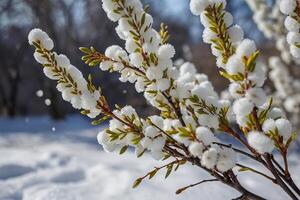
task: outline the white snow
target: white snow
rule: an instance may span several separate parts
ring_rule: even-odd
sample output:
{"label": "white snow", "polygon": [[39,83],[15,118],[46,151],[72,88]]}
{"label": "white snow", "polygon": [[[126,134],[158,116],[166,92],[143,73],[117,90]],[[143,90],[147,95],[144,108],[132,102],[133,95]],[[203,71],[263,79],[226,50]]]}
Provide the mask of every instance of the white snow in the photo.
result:
{"label": "white snow", "polygon": [[[101,147],[97,144],[96,135],[100,128],[93,128],[85,121],[78,117],[68,118],[66,122],[54,122],[45,117],[11,120],[5,119],[0,119],[0,200],[127,200],[190,200],[194,199],[205,200],[223,200],[236,198],[239,194],[233,190],[218,183],[208,183],[188,190],[180,195],[174,194],[178,188],[209,178],[209,175],[202,170],[190,165],[184,166],[165,180],[164,173],[158,173],[152,180],[146,180],[136,189],[131,188],[132,184],[136,178],[143,176],[155,166],[159,166],[163,164],[153,160],[148,154],[138,160],[131,151],[123,155],[111,154],[104,153]],[[249,190],[256,191],[267,199],[278,200],[289,199],[279,188],[257,176],[248,177],[249,172],[242,172],[238,177]],[[297,183],[300,183],[300,166],[298,157],[294,155],[290,157],[291,168]],[[52,132],[52,127],[56,127],[56,131]]]}

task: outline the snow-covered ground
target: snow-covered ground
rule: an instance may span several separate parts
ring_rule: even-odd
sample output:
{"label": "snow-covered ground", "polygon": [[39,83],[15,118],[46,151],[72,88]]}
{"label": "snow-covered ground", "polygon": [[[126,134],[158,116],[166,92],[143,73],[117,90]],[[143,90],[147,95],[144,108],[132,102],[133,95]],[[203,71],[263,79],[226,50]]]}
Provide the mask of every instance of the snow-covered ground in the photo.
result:
{"label": "snow-covered ground", "polygon": [[[148,155],[138,159],[130,151],[124,155],[120,156],[116,154],[105,154],[96,142],[96,135],[100,128],[92,128],[88,122],[77,116],[73,116],[64,122],[53,122],[46,117],[30,118],[21,118],[12,120],[6,119],[0,119],[0,200],[121,200],[221,200],[236,198],[239,194],[221,184],[209,183],[193,188],[180,195],[175,194],[176,189],[210,177],[201,170],[189,165],[181,168],[166,180],[159,174],[153,179],[144,181],[137,189],[131,189],[132,182],[154,167],[162,164],[155,161]],[[256,176],[248,179],[248,172],[242,172],[239,177],[248,189],[257,191],[263,196],[271,200],[285,200],[289,198],[282,193],[280,189]],[[290,159],[292,164],[291,168],[297,183],[300,183],[300,164],[299,157],[293,154]]]}

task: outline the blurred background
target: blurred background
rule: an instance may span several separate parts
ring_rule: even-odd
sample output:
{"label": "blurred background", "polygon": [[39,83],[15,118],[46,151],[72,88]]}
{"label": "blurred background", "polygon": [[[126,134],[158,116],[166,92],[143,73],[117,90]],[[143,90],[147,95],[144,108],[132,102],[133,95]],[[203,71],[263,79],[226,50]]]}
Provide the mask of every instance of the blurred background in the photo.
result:
{"label": "blurred background", "polygon": [[[77,47],[84,46],[93,46],[103,53],[107,47],[114,44],[125,45],[118,37],[113,29],[117,26],[107,19],[105,12],[101,8],[100,0],[0,0],[0,7],[0,116],[12,117],[34,115],[48,115],[55,119],[63,119],[66,114],[76,112],[68,103],[63,101],[55,87],[55,83],[48,80],[43,74],[39,65],[33,58],[33,49],[28,45],[27,38],[28,32],[33,28],[37,27],[46,31],[55,42],[55,51],[66,54],[71,60],[72,64],[78,67],[84,74],[93,73],[97,83],[100,84],[112,105],[116,103],[122,105],[131,104],[144,111],[147,107],[143,98],[134,91],[130,85],[119,84],[117,75],[100,72],[97,68],[91,69],[81,61],[81,54]],[[226,86],[223,79],[217,73],[214,58],[210,52],[210,47],[201,41],[202,29],[198,17],[194,16],[189,12],[188,1],[180,0],[145,0],[144,2],[150,5],[150,11],[155,21],[154,27],[159,28],[161,21],[168,25],[171,36],[170,43],[174,45],[177,51],[176,58],[182,58],[195,63],[200,71],[209,75],[219,92]],[[228,10],[233,13],[236,22],[244,28],[247,37],[253,38],[260,44],[264,44],[263,48],[271,48],[257,29],[252,20],[252,14],[244,1],[229,1]],[[38,98],[36,94],[38,90],[43,90],[43,98]],[[45,99],[50,99],[52,104],[45,106]],[[109,89],[113,86],[114,90]]]}
{"label": "blurred background", "polygon": [[[230,199],[239,196],[236,192],[217,184],[209,187],[188,192],[176,197],[175,192],[178,188],[207,177],[208,175],[190,166],[181,170],[167,182],[160,177],[143,184],[138,190],[131,190],[131,185],[136,178],[143,175],[154,166],[160,165],[147,156],[137,161],[132,152],[123,156],[105,154],[97,143],[96,134],[104,127],[92,127],[88,118],[79,115],[67,102],[63,101],[61,96],[56,89],[56,83],[47,79],[42,72],[42,68],[33,58],[33,48],[28,44],[27,35],[32,28],[40,28],[47,32],[54,41],[56,52],[66,54],[70,59],[72,64],[78,67],[86,76],[91,72],[97,85],[101,85],[103,92],[111,104],[126,105],[131,105],[137,108],[138,113],[142,116],[146,116],[156,111],[149,107],[141,94],[136,93],[133,85],[120,83],[117,74],[110,74],[102,72],[97,68],[90,68],[81,61],[81,54],[77,47],[83,46],[87,47],[92,46],[103,53],[108,46],[116,44],[124,47],[124,42],[118,38],[114,30],[117,25],[108,20],[99,0],[0,0],[0,200],[133,200],[138,199],[149,200],[157,199],[172,200],[176,199],[189,200],[196,196],[206,200]],[[195,63],[199,72],[207,74],[218,92],[224,90],[229,83],[218,74],[214,56],[211,55],[210,46],[202,44],[202,28],[198,17],[193,16],[189,10],[188,0],[143,0],[143,4],[149,4],[151,13],[155,22],[154,27],[159,28],[161,22],[166,24],[171,35],[170,42],[176,49],[176,62],[189,61]],[[273,41],[268,40],[260,33],[252,19],[252,13],[243,0],[228,0],[227,9],[233,14],[235,22],[243,27],[246,36],[256,41],[258,46],[262,51],[261,59],[278,54]],[[288,199],[278,188],[272,188],[270,192],[265,192],[272,187],[263,181],[259,180],[255,182],[245,178],[245,184],[273,200]],[[291,170],[299,173],[299,165],[295,165]],[[292,162],[298,161],[297,156],[291,158]]]}

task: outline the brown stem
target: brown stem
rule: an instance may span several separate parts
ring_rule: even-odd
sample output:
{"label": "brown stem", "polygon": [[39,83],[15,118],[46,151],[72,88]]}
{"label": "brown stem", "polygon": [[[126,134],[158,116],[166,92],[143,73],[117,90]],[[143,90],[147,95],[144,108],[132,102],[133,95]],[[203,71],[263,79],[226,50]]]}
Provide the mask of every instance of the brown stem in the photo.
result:
{"label": "brown stem", "polygon": [[295,183],[291,177],[290,175],[289,177],[287,177],[284,179],[291,188],[296,192],[299,197],[300,195],[300,189],[299,188]]}
{"label": "brown stem", "polygon": [[240,198],[244,200],[263,200],[265,199],[257,195],[252,193],[244,188],[240,183],[236,176],[232,170],[229,170],[227,173],[229,177],[230,177],[233,182],[235,187],[233,188],[235,188],[241,192],[242,194],[242,196]]}
{"label": "brown stem", "polygon": [[273,155],[271,155],[271,161],[272,159],[273,163],[275,163],[275,164],[279,170],[280,170],[283,174],[285,170],[281,167],[281,166],[275,159]]}
{"label": "brown stem", "polygon": [[[287,176],[288,175],[282,175],[280,171],[274,166],[272,160],[272,155],[270,154],[269,154],[262,156],[265,158],[266,162],[268,168],[274,176],[276,180],[278,185],[294,200],[298,200],[298,199],[295,195],[286,184],[286,183],[291,186],[299,196],[300,193],[299,189],[294,183],[294,185],[293,184],[294,182],[289,179],[288,181]],[[262,128],[257,116],[257,107],[255,107],[252,113],[255,120],[257,130],[262,132]],[[280,170],[282,170],[285,172],[287,171],[285,170],[284,170],[280,167]],[[280,165],[276,162],[278,165],[279,167]],[[274,157],[273,160],[275,161]],[[290,177],[289,175],[288,177]],[[293,188],[294,186],[295,188]]]}
{"label": "brown stem", "polygon": [[299,197],[300,195],[300,190],[298,186],[296,185],[291,176],[281,176],[286,183],[296,192]]}
{"label": "brown stem", "polygon": [[287,151],[285,150],[286,151],[282,151],[282,155],[284,162],[285,167],[284,172],[286,176],[289,176],[290,173],[289,172],[288,162],[287,157]]}
{"label": "brown stem", "polygon": [[298,186],[296,185],[291,176],[290,173],[286,174],[282,174],[286,172],[285,171],[280,165],[274,158],[272,155],[271,159],[275,164],[279,170],[279,171],[277,170],[279,175],[286,183],[287,184],[300,196],[300,190]]}
{"label": "brown stem", "polygon": [[163,130],[159,127],[156,125],[152,123],[153,127],[154,126],[161,132],[165,135],[172,141],[174,145],[185,152],[187,156],[190,154],[186,146],[177,142],[176,140]]}
{"label": "brown stem", "polygon": [[223,128],[225,132],[229,134],[235,138],[242,144],[250,150],[253,154],[258,155],[258,154],[255,149],[252,148],[247,142],[248,141],[243,140],[239,134],[234,131],[231,127],[221,127]]}
{"label": "brown stem", "polygon": [[251,154],[239,149],[232,147],[232,145],[223,144],[218,142],[214,142],[214,144],[218,144],[217,145],[233,149],[235,152],[242,154],[252,159],[252,160],[259,161],[256,159],[258,158],[252,155]]}
{"label": "brown stem", "polygon": [[217,179],[207,179],[209,180],[205,180],[192,184],[189,185],[179,189],[176,191],[176,194],[180,194],[181,193],[187,189],[193,187],[194,187],[203,183],[211,182],[220,181]]}
{"label": "brown stem", "polygon": [[183,119],[182,114],[180,110],[175,104],[172,100],[171,97],[164,92],[162,92],[162,94],[167,100],[173,109],[176,114],[176,115],[180,121],[182,125],[182,126],[186,126],[186,125]]}
{"label": "brown stem", "polygon": [[255,120],[255,123],[257,130],[261,132],[262,131],[262,127],[259,121],[257,112],[258,110],[257,106],[256,108],[255,106],[252,112],[252,114]]}
{"label": "brown stem", "polygon": [[[221,174],[214,170],[206,168],[203,166],[202,166],[200,161],[199,158],[187,157],[183,155],[177,151],[171,148],[166,147],[166,149],[169,153],[175,157],[179,157],[185,159],[191,163],[199,167],[204,170],[217,179],[224,184],[229,186],[230,187],[235,189],[240,192],[245,199],[254,200],[266,200],[266,199],[251,192],[246,189],[241,185],[233,173],[234,178],[233,178],[231,179],[226,178],[223,174]],[[233,181],[232,179],[233,179],[235,180]]]}
{"label": "brown stem", "polygon": [[286,172],[281,166],[274,158],[272,155],[271,159],[280,170],[283,173],[278,172],[280,176],[294,191],[300,196],[300,190],[298,186],[296,185],[291,176],[288,170],[288,174],[282,174]]}
{"label": "brown stem", "polygon": [[269,169],[272,173],[274,176],[276,180],[278,185],[294,200],[298,200],[298,199],[295,195],[290,189],[283,181],[278,173],[278,172],[272,162],[270,154],[266,154],[265,156],[264,154],[264,157],[267,163]]}
{"label": "brown stem", "polygon": [[296,0],[297,5],[295,10],[295,14],[296,12],[298,19],[300,16],[300,1],[298,0]]}

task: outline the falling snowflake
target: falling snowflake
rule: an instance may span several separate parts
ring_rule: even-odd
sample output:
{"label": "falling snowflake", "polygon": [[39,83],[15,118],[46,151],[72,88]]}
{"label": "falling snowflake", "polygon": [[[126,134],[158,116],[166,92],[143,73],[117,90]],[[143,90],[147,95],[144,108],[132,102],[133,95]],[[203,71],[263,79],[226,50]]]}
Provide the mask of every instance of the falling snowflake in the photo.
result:
{"label": "falling snowflake", "polygon": [[45,99],[45,101],[44,102],[46,106],[50,106],[51,104],[51,100],[49,99]]}
{"label": "falling snowflake", "polygon": [[39,90],[37,91],[36,92],[36,96],[39,97],[43,97],[44,93],[43,90]]}

